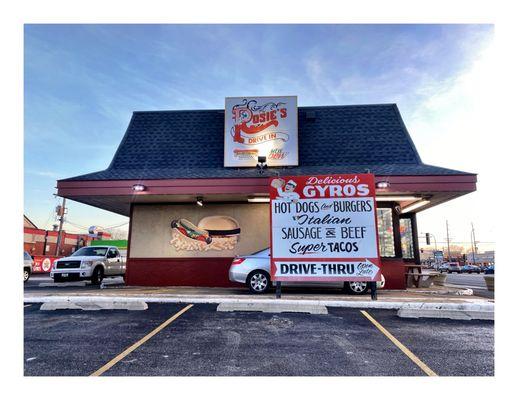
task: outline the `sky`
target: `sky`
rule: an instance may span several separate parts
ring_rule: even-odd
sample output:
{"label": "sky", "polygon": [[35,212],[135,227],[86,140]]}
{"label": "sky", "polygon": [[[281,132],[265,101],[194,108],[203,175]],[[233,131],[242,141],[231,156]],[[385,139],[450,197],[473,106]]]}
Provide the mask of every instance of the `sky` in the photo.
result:
{"label": "sky", "polygon": [[[54,197],[56,180],[105,169],[109,164],[135,110],[205,109],[224,108],[224,97],[248,95],[298,95],[298,106],[383,103],[396,103],[424,163],[478,174],[478,191],[418,214],[419,232],[432,232],[441,246],[446,236],[446,219],[449,223],[452,242],[470,242],[471,222],[475,227],[480,251],[493,249],[496,233],[492,217],[483,211],[490,200],[489,181],[498,170],[488,153],[491,142],[493,111],[494,50],[492,25],[26,25],[24,39],[24,213],[40,228],[51,228],[54,222],[54,208],[62,199]],[[128,218],[69,200],[66,230],[74,233],[92,225],[110,227],[126,223]]]}

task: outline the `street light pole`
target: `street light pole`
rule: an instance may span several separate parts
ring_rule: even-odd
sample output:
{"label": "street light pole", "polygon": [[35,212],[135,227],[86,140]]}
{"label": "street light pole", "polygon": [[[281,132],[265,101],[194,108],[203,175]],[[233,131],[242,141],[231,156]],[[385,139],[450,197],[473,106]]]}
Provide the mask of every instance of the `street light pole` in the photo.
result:
{"label": "street light pole", "polygon": [[447,242],[448,260],[449,263],[451,261],[450,252],[450,246],[449,229],[448,222],[446,219],[446,224]]}
{"label": "street light pole", "polygon": [[472,239],[472,248],[473,260],[473,264],[476,264],[476,254],[477,248],[476,243],[475,232],[473,223],[471,223],[472,229],[471,233]]}
{"label": "street light pole", "polygon": [[430,237],[431,235],[434,240],[435,251],[437,251],[437,243],[435,235],[431,233],[429,233]]}

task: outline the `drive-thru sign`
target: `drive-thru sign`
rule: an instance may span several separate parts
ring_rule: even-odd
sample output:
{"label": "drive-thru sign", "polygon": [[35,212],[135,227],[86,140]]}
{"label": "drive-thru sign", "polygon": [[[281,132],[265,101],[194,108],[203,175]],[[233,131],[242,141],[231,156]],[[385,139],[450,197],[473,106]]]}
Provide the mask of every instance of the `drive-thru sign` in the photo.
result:
{"label": "drive-thru sign", "polygon": [[373,281],[380,280],[380,275],[374,176],[370,174],[347,174],[348,175],[300,176],[274,178],[270,179],[271,247],[271,269],[273,280],[280,281]]}

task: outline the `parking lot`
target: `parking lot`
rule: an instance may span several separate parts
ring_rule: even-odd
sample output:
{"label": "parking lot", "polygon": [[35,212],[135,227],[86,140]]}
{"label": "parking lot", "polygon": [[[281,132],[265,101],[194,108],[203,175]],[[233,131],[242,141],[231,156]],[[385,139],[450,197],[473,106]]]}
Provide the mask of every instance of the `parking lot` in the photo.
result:
{"label": "parking lot", "polygon": [[[26,376],[87,376],[93,374],[107,376],[233,376],[425,376],[428,370],[440,376],[485,376],[494,374],[494,342],[492,321],[457,321],[441,319],[400,319],[394,310],[369,310],[365,313],[358,309],[329,308],[329,315],[318,315],[287,313],[277,314],[254,312],[217,313],[216,305],[200,304],[150,304],[146,311],[78,311],[74,310],[40,311],[40,304],[29,303],[24,306],[25,333],[24,366]],[[396,345],[391,336],[402,346]]]}

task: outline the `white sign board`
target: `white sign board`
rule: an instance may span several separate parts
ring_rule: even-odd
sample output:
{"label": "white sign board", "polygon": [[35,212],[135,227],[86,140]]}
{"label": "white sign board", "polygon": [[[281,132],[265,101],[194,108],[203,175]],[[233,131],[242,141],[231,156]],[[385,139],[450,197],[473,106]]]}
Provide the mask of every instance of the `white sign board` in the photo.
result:
{"label": "white sign board", "polygon": [[295,176],[270,179],[271,241],[271,270],[273,279],[280,281],[351,281],[355,280],[372,281],[380,279],[378,239],[375,194],[374,176],[370,174],[310,176]]}
{"label": "white sign board", "polygon": [[229,97],[225,99],[225,125],[224,140],[225,146],[224,167],[256,167],[259,156],[265,156],[267,166],[298,166],[298,121],[297,96],[285,96],[283,97]]}

